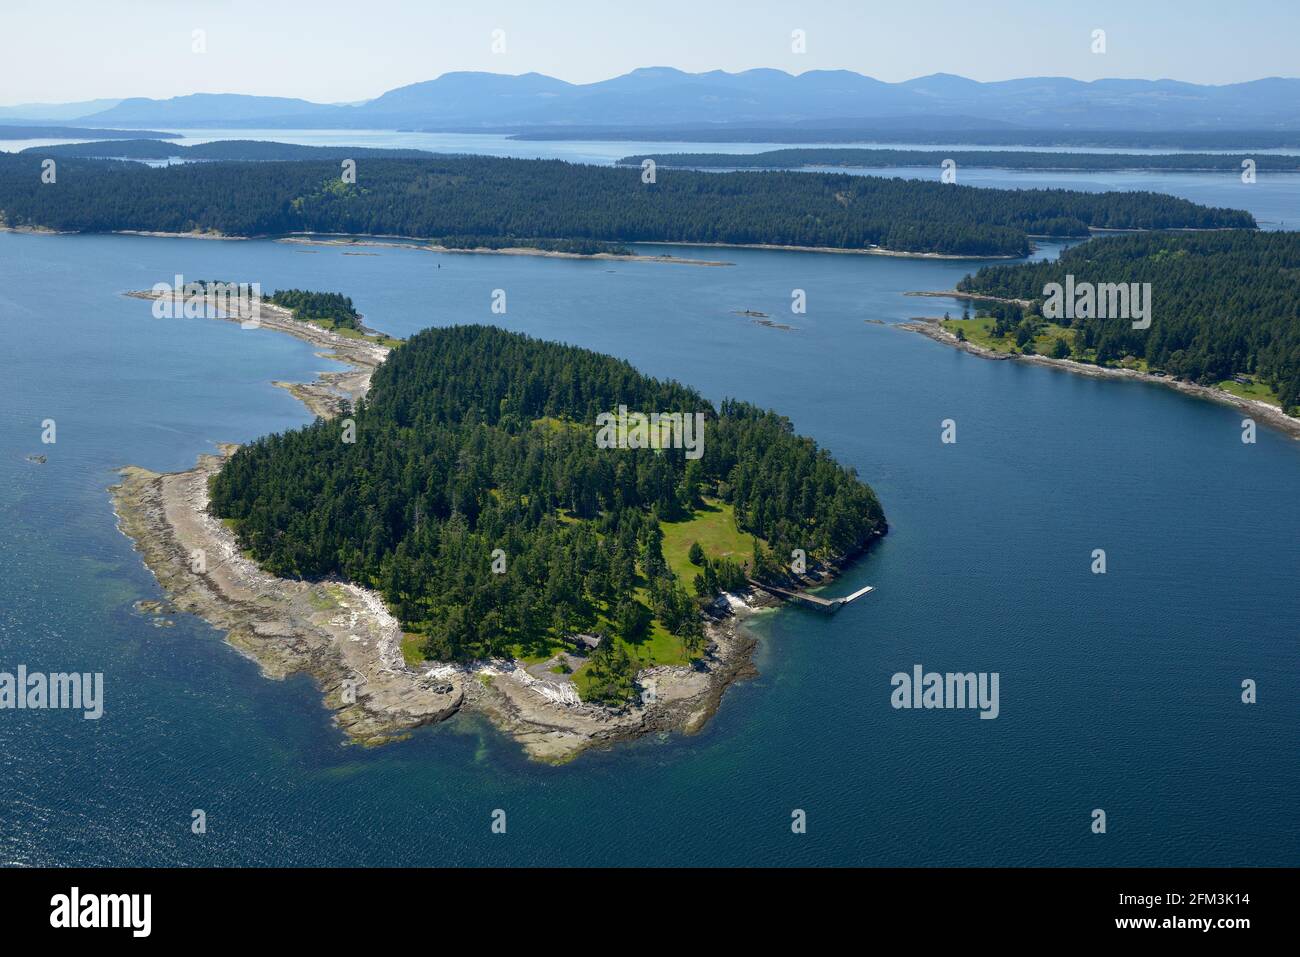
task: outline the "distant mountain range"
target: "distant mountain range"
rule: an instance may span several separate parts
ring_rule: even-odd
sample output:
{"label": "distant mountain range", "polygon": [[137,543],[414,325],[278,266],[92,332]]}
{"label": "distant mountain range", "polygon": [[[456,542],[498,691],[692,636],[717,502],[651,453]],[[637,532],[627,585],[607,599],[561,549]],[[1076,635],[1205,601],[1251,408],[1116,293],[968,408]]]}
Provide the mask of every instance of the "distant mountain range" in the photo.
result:
{"label": "distant mountain range", "polygon": [[21,104],[13,106],[0,107],[0,122],[4,123],[35,120],[46,121],[66,121],[104,111],[113,107],[120,103],[121,99],[98,99],[94,100],[60,104]]}
{"label": "distant mountain range", "polygon": [[517,75],[459,72],[392,90],[362,104],[321,104],[299,99],[228,94],[196,94],[163,100],[143,98],[0,109],[0,122],[43,119],[74,120],[83,126],[291,128],[556,131],[569,127],[619,127],[660,128],[740,126],[838,128],[1194,131],[1300,129],[1300,78],[1273,78],[1216,86],[1161,80],[1110,79],[1087,82],[1053,76],[982,83],[950,74],[937,74],[892,84],[850,71],[810,71],[796,76],[775,69],[692,73],[654,66],[595,83],[576,84],[535,73]]}

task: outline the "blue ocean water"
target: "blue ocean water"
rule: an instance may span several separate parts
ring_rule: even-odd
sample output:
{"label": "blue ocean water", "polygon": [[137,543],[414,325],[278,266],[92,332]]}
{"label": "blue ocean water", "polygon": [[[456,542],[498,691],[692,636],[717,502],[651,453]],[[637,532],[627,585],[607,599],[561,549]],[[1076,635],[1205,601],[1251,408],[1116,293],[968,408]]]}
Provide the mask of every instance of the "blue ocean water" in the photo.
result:
{"label": "blue ocean water", "polygon": [[[946,288],[977,264],[785,252],[671,249],[735,263],[724,268],[381,250],[150,238],[0,235],[0,366],[10,391],[0,410],[0,669],[103,671],[106,713],[96,722],[71,712],[0,711],[0,864],[981,864],[1295,864],[1300,858],[1297,632],[1300,444],[1268,428],[1244,446],[1238,411],[1156,386],[1098,381],[1017,363],[983,361],[889,325],[958,306],[901,293]],[[483,321],[624,356],[649,374],[679,378],[716,400],[731,394],[780,409],[877,489],[892,532],[834,588],[837,595],[871,583],[877,590],[831,619],[790,607],[758,618],[760,678],[734,687],[701,735],[642,741],[556,768],[529,763],[512,742],[480,722],[461,718],[374,751],[345,745],[309,680],[268,681],[197,618],[160,629],[131,605],[162,594],[116,525],[106,490],[120,465],[182,469],[218,441],[240,441],[307,422],[306,410],[270,380],[302,380],[331,365],[295,339],[206,320],[154,320],[147,304],[120,295],[179,274],[347,292],[372,325],[401,336],[429,326]],[[890,708],[890,675],[919,663],[929,670],[999,672],[1001,716]],[[794,330],[764,328],[735,313],[763,311]],[[1093,548],[1107,550],[1108,574],[1089,573]],[[1089,833],[1093,808],[1108,812],[1108,834]],[[1258,682],[1259,704],[1240,703],[1242,679]],[[807,315],[790,314],[793,288],[807,290]],[[958,443],[940,443],[940,421],[956,419]],[[490,313],[495,288],[508,291],[507,315]],[[44,419],[57,421],[57,444],[39,442]],[[190,833],[192,810],[207,812],[207,834]],[[794,808],[807,811],[807,834],[790,832]],[[491,813],[507,811],[507,834],[490,833]]]}
{"label": "blue ocean water", "polygon": [[[958,151],[1041,152],[1045,147],[1006,145],[887,143],[853,143],[701,142],[662,140],[586,140],[582,139],[542,140],[516,139],[505,133],[473,133],[379,129],[183,128],[168,127],[177,136],[167,142],[187,146],[219,140],[260,140],[319,146],[350,145],[363,147],[417,149],[441,153],[468,153],[507,157],[560,159],[582,163],[609,163],[633,154],[702,152],[746,154],[782,149],[813,148],[913,149],[931,151]],[[1186,152],[1221,154],[1242,154],[1243,150],[1203,149],[1083,147],[1053,147],[1050,151],[1064,154],[1087,153],[1134,155]],[[83,139],[31,138],[20,140],[0,140],[0,151],[17,151],[35,146],[87,141]],[[1294,148],[1282,147],[1250,150],[1249,155],[1287,155],[1299,152]]]}

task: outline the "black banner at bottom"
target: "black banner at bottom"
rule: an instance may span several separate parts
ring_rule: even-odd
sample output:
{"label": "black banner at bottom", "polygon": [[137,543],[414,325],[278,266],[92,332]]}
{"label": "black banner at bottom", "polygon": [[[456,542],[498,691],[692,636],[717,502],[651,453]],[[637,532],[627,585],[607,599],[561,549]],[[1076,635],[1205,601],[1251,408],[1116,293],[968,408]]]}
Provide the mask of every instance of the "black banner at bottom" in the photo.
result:
{"label": "black banner at bottom", "polygon": [[969,940],[1070,939],[1103,935],[1187,939],[1194,936],[1230,945],[1243,934],[1282,932],[1289,919],[1280,913],[1294,892],[1294,869],[927,869],[591,871],[410,869],[0,869],[0,914],[9,940],[40,936],[120,941],[203,942],[292,940],[295,944],[375,944],[377,932],[423,929],[431,941],[449,934],[500,932],[515,923],[517,931],[546,938],[579,924],[582,936],[607,926],[621,933],[671,933],[674,926],[715,927],[720,937],[736,937],[738,916],[743,933],[775,923],[866,931],[904,929],[928,941],[963,935]]}

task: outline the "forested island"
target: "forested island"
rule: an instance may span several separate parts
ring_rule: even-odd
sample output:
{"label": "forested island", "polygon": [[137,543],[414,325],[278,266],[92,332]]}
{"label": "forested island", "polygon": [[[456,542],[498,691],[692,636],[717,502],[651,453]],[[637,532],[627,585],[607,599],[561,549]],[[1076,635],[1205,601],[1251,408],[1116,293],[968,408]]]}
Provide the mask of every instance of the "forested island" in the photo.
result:
{"label": "forested island", "polygon": [[665,242],[781,246],[979,257],[1028,255],[1031,235],[1081,236],[1093,229],[1144,229],[1254,227],[1253,217],[1242,211],[1207,208],[1175,197],[1148,192],[1098,193],[1064,190],[1002,190],[831,173],[663,171],[653,183],[642,182],[642,171],[572,164],[554,160],[522,160],[472,156],[363,160],[354,183],[343,181],[338,163],[319,161],[241,163],[207,162],[157,168],[105,160],[69,159],[59,161],[57,183],[42,183],[39,155],[0,156],[0,216],[7,227],[93,232],[132,231],[262,236],[301,232],[416,237],[470,237],[494,239],[516,247],[538,242],[595,243]]}
{"label": "forested island", "polygon": [[21,125],[0,123],[0,140],[15,140],[48,138],[65,139],[112,140],[175,139],[181,136],[177,133],[142,130],[131,130],[52,126]]}
{"label": "forested island", "polygon": [[772,126],[735,126],[720,124],[703,127],[566,126],[543,129],[510,129],[512,139],[522,141],[557,141],[568,140],[707,143],[892,144],[1097,148],[1231,150],[1300,148],[1300,132],[1269,130],[1212,130],[1150,131],[1117,129],[1043,130],[1009,128],[986,129],[927,127],[834,125],[819,122]]}
{"label": "forested island", "polygon": [[[792,148],[746,154],[726,153],[687,153],[639,154],[620,158],[615,165],[639,167],[648,158],[664,169],[699,169],[768,170],[833,167],[868,168],[909,167],[938,167],[946,159],[953,159],[959,166],[1038,170],[1096,170],[1240,171],[1243,159],[1252,159],[1259,171],[1300,172],[1300,156],[1280,154],[1169,153],[1165,154],[1074,153],[984,150],[969,151],[862,148]],[[160,160],[179,159],[188,162],[234,161],[251,162],[363,159],[433,159],[441,155],[428,150],[307,145],[255,140],[219,140],[185,147],[162,139],[106,139],[102,141],[29,147],[22,154],[59,158]]]}
{"label": "forested island", "polygon": [[267,297],[267,301],[290,310],[298,320],[314,322],[331,329],[364,332],[360,314],[356,310],[351,298],[342,294],[290,289],[275,291]]}
{"label": "forested island", "polygon": [[111,141],[78,143],[33,147],[23,150],[22,154],[62,158],[161,160],[176,158],[188,161],[269,161],[369,159],[380,158],[425,158],[436,155],[428,151],[413,149],[319,146],[252,140],[218,140],[190,146],[179,145],[153,139],[121,139]]}
{"label": "forested island", "polygon": [[[729,399],[718,410],[689,387],[644,376],[622,360],[489,327],[429,329],[412,337],[373,373],[369,394],[341,416],[355,423],[354,442],[342,441],[338,418],[261,439],[236,451],[211,482],[211,511],[232,525],[242,547],[272,574],[293,579],[338,576],[377,590],[408,632],[407,654],[442,661],[546,658],[577,633],[603,638],[574,680],[585,700],[620,707],[628,703],[640,668],[688,662],[705,648],[700,609],[722,591],[745,590],[747,577],[789,583],[791,550],[803,548],[812,563],[834,564],[857,553],[887,526],[873,490],[775,413]],[[702,455],[694,459],[675,448],[605,448],[598,443],[597,416],[618,408],[704,416]]]}
{"label": "forested island", "polygon": [[1143,154],[1039,152],[1022,151],[939,151],[892,149],[792,148],[750,154],[703,153],[640,154],[619,159],[616,165],[640,167],[647,158],[661,167],[673,169],[724,169],[749,170],[842,167],[867,168],[895,168],[914,167],[939,169],[946,160],[952,160],[959,167],[1059,171],[1124,171],[1128,170],[1199,171],[1220,171],[1241,173],[1243,160],[1253,160],[1257,171],[1282,172],[1300,172],[1300,156],[1272,154],[1221,154],[1199,153]]}
{"label": "forested island", "polygon": [[[977,315],[944,321],[943,325],[960,338],[997,352],[1045,355],[1108,367],[1121,367],[1219,388],[1240,397],[1264,400],[1294,415],[1300,408],[1300,233],[1233,230],[1200,234],[1144,234],[1098,238],[1067,250],[1055,261],[982,268],[957,284],[961,293],[1022,302],[988,302],[977,306]],[[1135,329],[1129,319],[1086,316],[1044,318],[1045,287],[1051,283],[1065,285],[1071,275],[1073,288],[1108,288],[1103,284],[1151,283],[1152,313],[1149,329]]]}
{"label": "forested island", "polygon": [[[400,345],[400,341],[366,327],[351,298],[340,293],[285,289],[262,295],[260,304],[281,307],[292,320],[310,324],[350,339],[365,340],[390,348]],[[184,289],[169,293],[184,302],[192,299],[199,302],[208,301],[213,308],[236,311],[241,307],[239,297],[241,284],[232,281],[207,279],[190,281]],[[248,303],[251,303],[251,288],[247,288]]]}

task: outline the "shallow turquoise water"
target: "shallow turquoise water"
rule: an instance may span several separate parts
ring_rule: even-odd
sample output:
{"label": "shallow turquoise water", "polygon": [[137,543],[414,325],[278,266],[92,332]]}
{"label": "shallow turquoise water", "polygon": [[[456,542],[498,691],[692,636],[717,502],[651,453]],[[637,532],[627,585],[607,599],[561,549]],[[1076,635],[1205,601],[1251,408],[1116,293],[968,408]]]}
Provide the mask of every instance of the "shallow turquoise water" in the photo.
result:
{"label": "shallow turquoise water", "polygon": [[[779,252],[707,251],[736,265],[712,268],[386,250],[363,256],[272,243],[0,235],[0,328],[9,400],[0,407],[0,667],[105,672],[105,717],[96,723],[67,712],[0,712],[0,863],[87,864],[1293,864],[1300,858],[1297,634],[1300,445],[1265,427],[1253,447],[1241,444],[1238,412],[1149,385],[1103,382],[1020,364],[982,361],[886,324],[958,306],[901,296],[902,290],[949,288],[972,264]],[[239,441],[306,422],[308,414],[271,379],[304,379],[328,365],[298,340],[218,322],[153,320],[147,304],[119,295],[178,273],[347,292],[373,325],[400,336],[430,325],[483,321],[620,355],[653,375],[678,377],[716,400],[731,394],[778,408],[876,487],[893,531],[834,588],[838,595],[871,582],[878,590],[830,619],[790,608],[761,618],[760,678],[729,690],[720,712],[698,737],[642,741],[559,769],[533,765],[492,729],[461,719],[376,751],[345,746],[307,679],[269,682],[196,618],[159,630],[131,604],[161,593],[115,525],[106,488],[120,464],[182,469],[216,441]],[[929,669],[1000,672],[1001,717],[983,722],[971,711],[894,711],[890,675],[920,662]],[[796,330],[763,329],[734,312],[761,310]],[[1107,549],[1109,574],[1089,574],[1091,549]],[[1259,682],[1259,705],[1238,702],[1244,677]],[[1092,808],[1109,813],[1106,836],[1088,833]],[[790,315],[791,289],[807,290],[808,314]],[[958,420],[958,444],[939,443],[942,419]],[[42,419],[57,420],[58,444],[40,445]],[[790,833],[791,809],[808,811],[808,834]],[[494,808],[508,811],[508,834],[489,833]],[[208,834],[189,833],[193,808],[207,811]],[[507,315],[489,312],[494,288],[508,292]]]}

